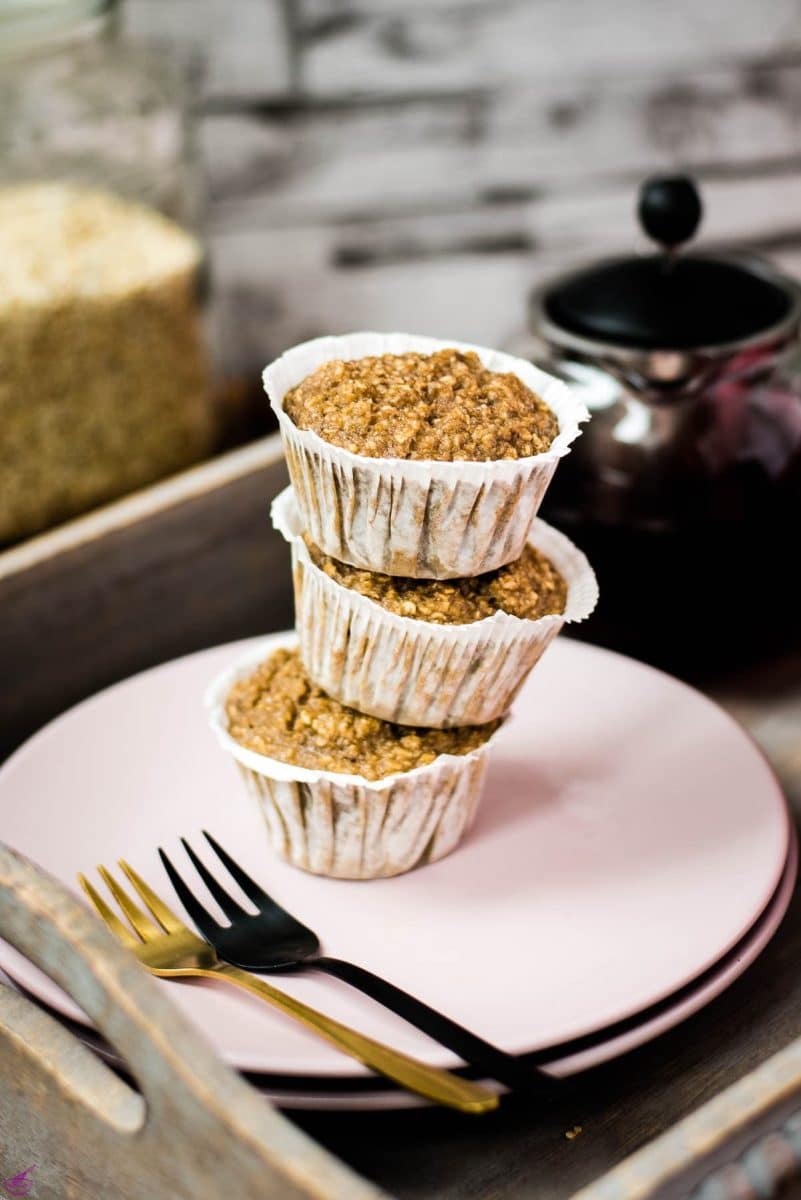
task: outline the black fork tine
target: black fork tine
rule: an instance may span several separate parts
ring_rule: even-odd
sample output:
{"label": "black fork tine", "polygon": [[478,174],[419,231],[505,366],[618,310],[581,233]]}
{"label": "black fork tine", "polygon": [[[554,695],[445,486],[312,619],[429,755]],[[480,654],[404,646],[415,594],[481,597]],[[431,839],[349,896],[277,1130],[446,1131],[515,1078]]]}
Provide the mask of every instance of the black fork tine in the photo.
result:
{"label": "black fork tine", "polygon": [[192,848],[186,838],[182,837],[181,841],[196,870],[223,911],[231,921],[250,915],[219,883]]}
{"label": "black fork tine", "polygon": [[220,926],[194,896],[181,877],[162,848],[159,847],[158,852],[164,867],[176,892],[184,907],[197,927],[207,940],[212,941]]}
{"label": "black fork tine", "polygon": [[204,830],[203,835],[212,849],[238,885],[251,901],[259,907],[267,905],[275,905],[275,901],[267,894],[221,846],[211,834]]}

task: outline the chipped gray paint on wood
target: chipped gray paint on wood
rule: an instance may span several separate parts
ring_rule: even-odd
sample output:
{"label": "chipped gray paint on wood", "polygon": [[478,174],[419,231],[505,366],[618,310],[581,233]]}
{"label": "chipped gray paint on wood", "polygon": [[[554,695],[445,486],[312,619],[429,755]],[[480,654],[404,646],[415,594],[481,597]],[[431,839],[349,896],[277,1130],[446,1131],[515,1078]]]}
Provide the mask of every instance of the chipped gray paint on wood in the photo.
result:
{"label": "chipped gray paint on wood", "polygon": [[126,0],[130,28],[205,52],[208,59],[200,132],[209,185],[208,223],[216,284],[217,341],[225,369],[254,369],[277,350],[307,335],[368,325],[503,342],[524,322],[526,292],[538,279],[582,258],[638,246],[632,211],[636,182],[660,169],[692,168],[706,185],[705,240],[766,245],[791,264],[801,241],[801,0],[679,0],[647,4],[637,0],[344,0]]}
{"label": "chipped gray paint on wood", "polygon": [[[437,336],[506,344],[525,323],[525,299],[530,288],[544,278],[592,254],[609,254],[641,244],[634,236],[632,187],[625,184],[596,189],[592,195],[550,196],[524,204],[500,206],[485,214],[476,210],[397,216],[368,221],[232,228],[211,235],[217,284],[226,301],[220,315],[222,361],[233,368],[239,355],[255,367],[296,339],[344,328],[404,329],[412,313],[416,327]],[[782,265],[792,270],[801,250],[801,174],[780,173],[765,180],[709,180],[707,188],[709,242],[743,241],[758,251],[762,245]],[[773,245],[777,231],[785,231],[779,245]]]}
{"label": "chipped gray paint on wood", "polygon": [[201,54],[206,64],[203,74],[203,95],[248,98],[256,94],[262,97],[283,95],[290,85],[290,60],[283,6],[269,0],[132,0],[124,6],[125,26],[132,35],[163,41],[193,55]]}
{"label": "chipped gray paint on wood", "polygon": [[0,933],[69,992],[125,1060],[142,1093],[133,1090],[61,1026],[23,997],[0,984],[0,1180],[8,1180],[32,1167],[32,1196],[40,1200],[152,1200],[159,1197],[194,1200],[233,1196],[243,1200],[379,1200],[383,1194],[325,1153],[217,1059],[200,1035],[179,1015],[157,984],[92,914],[64,888],[0,842]]}
{"label": "chipped gray paint on wood", "polygon": [[[728,178],[730,186],[760,184],[762,174],[793,173],[799,141],[798,112],[801,108],[801,65],[775,72],[775,91],[763,96],[748,93],[738,72],[724,71],[687,79],[680,90],[662,91],[648,79],[597,86],[580,83],[553,91],[525,87],[483,100],[469,96],[334,108],[323,105],[289,116],[234,111],[208,114],[203,124],[213,228],[257,227],[390,217],[405,213],[442,216],[470,207],[489,217],[498,206],[550,198],[591,204],[595,192],[626,182],[629,196],[627,238],[631,238],[631,185],[640,175],[677,159],[709,176]],[[744,197],[739,218],[744,225],[748,204]]]}
{"label": "chipped gray paint on wood", "polygon": [[437,90],[545,79],[608,76],[621,73],[671,76],[676,68],[784,54],[800,33],[801,7],[796,0],[707,0],[701,5],[687,1],[643,3],[636,0],[425,0],[299,0],[304,82],[311,92],[328,96],[345,91]]}

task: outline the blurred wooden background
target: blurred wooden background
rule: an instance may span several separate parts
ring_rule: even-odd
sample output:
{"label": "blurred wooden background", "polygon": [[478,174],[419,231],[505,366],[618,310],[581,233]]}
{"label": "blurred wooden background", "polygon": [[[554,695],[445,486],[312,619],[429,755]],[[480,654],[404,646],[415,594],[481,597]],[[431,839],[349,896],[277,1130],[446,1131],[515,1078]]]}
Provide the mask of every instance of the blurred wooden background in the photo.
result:
{"label": "blurred wooden background", "polygon": [[638,245],[633,218],[634,189],[645,174],[667,167],[689,168],[702,179],[707,209],[704,241],[741,243],[769,253],[790,269],[801,270],[801,0],[127,0],[127,23],[134,32],[200,50],[207,56],[200,133],[208,180],[208,226],[212,249],[218,336],[225,368],[259,368],[272,353],[303,337],[350,328],[400,328],[502,344],[524,325],[526,292],[537,279],[574,261]]}

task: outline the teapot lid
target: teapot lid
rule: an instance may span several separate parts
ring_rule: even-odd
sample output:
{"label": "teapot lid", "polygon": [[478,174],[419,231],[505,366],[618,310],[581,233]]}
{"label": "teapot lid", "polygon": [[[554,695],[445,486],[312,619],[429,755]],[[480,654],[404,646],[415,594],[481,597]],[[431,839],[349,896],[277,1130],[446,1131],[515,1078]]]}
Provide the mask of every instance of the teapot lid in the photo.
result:
{"label": "teapot lid", "polygon": [[660,253],[607,260],[555,281],[541,293],[542,307],[551,323],[571,334],[593,341],[639,350],[688,350],[728,345],[750,339],[782,323],[796,306],[795,298],[781,278],[732,258],[677,253],[677,248],[694,236],[703,212],[697,188],[688,177],[676,176],[651,179],[644,184],[639,195],[638,217],[645,234],[661,245]]}

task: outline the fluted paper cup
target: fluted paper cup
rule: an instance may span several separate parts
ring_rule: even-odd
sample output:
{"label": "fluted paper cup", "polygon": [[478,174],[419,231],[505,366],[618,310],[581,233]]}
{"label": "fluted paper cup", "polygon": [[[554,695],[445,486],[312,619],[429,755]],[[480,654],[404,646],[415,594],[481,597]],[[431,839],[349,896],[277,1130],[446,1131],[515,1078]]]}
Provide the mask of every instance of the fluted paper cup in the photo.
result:
{"label": "fluted paper cup", "polygon": [[266,820],[269,839],[275,852],[293,865],[315,874],[346,879],[371,879],[396,875],[444,857],[456,847],[473,821],[481,794],[492,738],[466,755],[440,755],[430,764],[372,782],[360,776],[309,769],[286,763],[245,748],[229,734],[225,700],[234,682],[248,674],[279,646],[294,646],[298,641],[294,634],[284,639],[272,638],[253,647],[211,683],[206,696],[210,724],[220,744],[238,765],[248,791],[254,796]]}
{"label": "fluted paper cup", "polygon": [[[278,419],[291,478],[305,526],[314,543],[326,553],[346,563],[386,574],[423,578],[469,577],[501,566],[520,557],[533,520],[560,458],[567,454],[589,412],[565,384],[522,359],[479,346],[410,335],[366,332],[312,340],[290,349],[263,371],[264,385]],[[535,456],[486,462],[415,460],[364,457],[328,443],[312,431],[298,429],[282,407],[287,392],[327,361],[413,352],[428,354],[448,348],[475,352],[488,370],[514,373],[549,405],[557,418],[560,430],[549,450]]]}
{"label": "fluted paper cup", "polygon": [[399,724],[433,727],[485,724],[505,714],[530,671],[566,622],[580,622],[591,614],[599,597],[595,574],[583,553],[566,537],[538,518],[529,531],[529,543],[549,558],[568,584],[565,611],[530,620],[499,611],[482,620],[460,625],[439,624],[402,616],[331,578],[314,563],[302,536],[302,519],[291,486],[274,499],[272,521],[291,546],[297,628],[302,661],[310,678],[330,695],[349,707]]}

